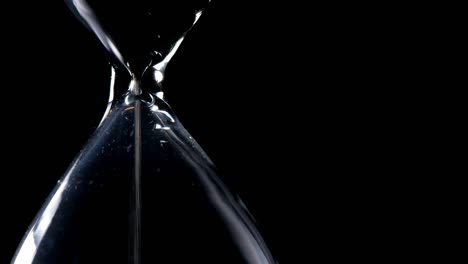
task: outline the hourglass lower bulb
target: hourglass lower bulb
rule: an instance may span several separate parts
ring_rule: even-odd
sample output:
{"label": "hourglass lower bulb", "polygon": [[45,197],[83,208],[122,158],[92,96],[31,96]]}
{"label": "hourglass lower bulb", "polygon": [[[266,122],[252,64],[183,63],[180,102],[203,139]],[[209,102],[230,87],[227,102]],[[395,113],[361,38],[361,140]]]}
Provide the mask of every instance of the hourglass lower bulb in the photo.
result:
{"label": "hourglass lower bulb", "polygon": [[112,57],[112,79],[111,94],[108,108],[97,130],[72,163],[47,200],[26,233],[12,261],[13,264],[94,263],[224,263],[270,264],[275,262],[244,208],[240,205],[218,177],[214,165],[195,141],[183,127],[165,100],[161,89],[165,68],[189,30],[198,19],[209,0],[156,0],[152,1],[66,0],[67,4],[77,16],[97,37]]}

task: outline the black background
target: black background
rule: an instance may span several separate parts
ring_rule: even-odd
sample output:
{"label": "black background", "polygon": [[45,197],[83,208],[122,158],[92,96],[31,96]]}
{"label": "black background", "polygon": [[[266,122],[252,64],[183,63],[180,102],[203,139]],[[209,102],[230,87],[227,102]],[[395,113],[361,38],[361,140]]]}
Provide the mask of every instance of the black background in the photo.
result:
{"label": "black background", "polygon": [[[372,68],[372,62],[380,57],[372,57],[371,46],[381,40],[363,41],[359,18],[349,16],[346,6],[326,6],[314,4],[307,8],[283,3],[258,3],[254,6],[248,2],[219,0],[213,3],[186,39],[168,68],[164,88],[167,99],[182,122],[213,160],[228,183],[236,189],[254,216],[271,250],[280,263],[306,263],[325,258],[329,260],[369,258],[370,247],[374,253],[378,247],[370,245],[380,232],[363,232],[381,218],[380,214],[368,217],[367,212],[382,205],[367,206],[372,197],[362,192],[363,186],[375,180],[366,175],[387,173],[391,170],[385,166],[375,169],[384,159],[377,150],[385,144],[378,134],[385,128],[375,125],[382,116],[375,113],[374,103],[367,100],[368,90],[362,88],[377,84],[378,72]],[[3,242],[0,263],[9,262],[20,240],[45,198],[97,126],[106,107],[110,72],[104,50],[99,43],[73,16],[62,1],[29,1],[5,7],[2,11],[16,14],[2,23],[3,42],[2,127],[3,134],[1,186],[2,196]],[[375,182],[371,192],[379,192],[380,182]]]}

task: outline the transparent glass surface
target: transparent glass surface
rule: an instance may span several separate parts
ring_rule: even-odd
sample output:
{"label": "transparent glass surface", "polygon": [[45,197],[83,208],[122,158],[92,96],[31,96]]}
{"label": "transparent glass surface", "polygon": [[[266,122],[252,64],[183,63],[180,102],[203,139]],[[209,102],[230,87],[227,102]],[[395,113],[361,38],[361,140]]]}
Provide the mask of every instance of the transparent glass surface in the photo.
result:
{"label": "transparent glass surface", "polygon": [[66,2],[75,15],[93,32],[109,53],[112,67],[111,89],[107,110],[97,130],[75,159],[50,195],[26,233],[12,261],[13,264],[96,263],[245,263],[255,264],[275,263],[246,210],[218,177],[215,167],[200,147],[184,128],[165,100],[162,89],[165,68],[181,43],[185,35],[196,22],[210,1],[156,0],[152,1],[70,0]]}

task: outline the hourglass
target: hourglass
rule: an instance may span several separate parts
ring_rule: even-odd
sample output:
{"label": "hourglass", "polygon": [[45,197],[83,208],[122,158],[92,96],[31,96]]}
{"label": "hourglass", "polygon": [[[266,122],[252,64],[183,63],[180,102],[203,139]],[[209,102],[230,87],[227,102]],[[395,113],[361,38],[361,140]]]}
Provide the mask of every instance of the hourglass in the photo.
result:
{"label": "hourglass", "polygon": [[246,210],[218,177],[215,167],[201,148],[184,128],[166,102],[162,89],[165,69],[187,33],[196,22],[208,4],[209,0],[155,0],[151,1],[77,0],[66,0],[67,4],[74,13],[96,36],[109,53],[112,67],[111,89],[109,103],[99,127],[59,181],[26,233],[12,261],[13,264],[94,263],[224,263],[270,264],[275,262]]}

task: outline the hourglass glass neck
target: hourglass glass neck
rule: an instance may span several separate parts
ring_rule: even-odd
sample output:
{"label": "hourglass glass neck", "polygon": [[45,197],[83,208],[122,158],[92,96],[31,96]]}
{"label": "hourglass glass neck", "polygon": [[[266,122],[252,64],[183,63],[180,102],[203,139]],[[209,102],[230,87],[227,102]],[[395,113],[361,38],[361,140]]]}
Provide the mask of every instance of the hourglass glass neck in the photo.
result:
{"label": "hourglass glass neck", "polygon": [[128,73],[115,65],[111,67],[110,95],[109,103],[116,99],[118,99],[126,95],[138,96],[146,94],[150,94],[153,96],[157,96],[162,99],[162,81],[164,77],[164,71],[158,71],[152,67],[148,67],[141,76],[137,76]]}
{"label": "hourglass glass neck", "polygon": [[75,14],[96,36],[110,54],[113,67],[112,88],[114,98],[129,91],[135,95],[146,93],[156,94],[160,93],[166,67],[180,45],[186,34],[198,20],[203,10],[211,0],[125,0],[121,1],[101,0],[65,0]]}

